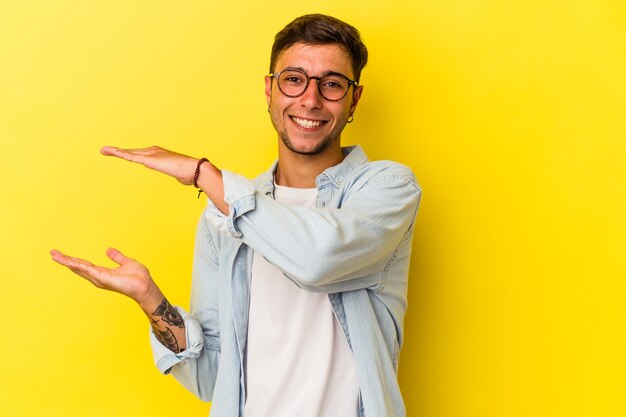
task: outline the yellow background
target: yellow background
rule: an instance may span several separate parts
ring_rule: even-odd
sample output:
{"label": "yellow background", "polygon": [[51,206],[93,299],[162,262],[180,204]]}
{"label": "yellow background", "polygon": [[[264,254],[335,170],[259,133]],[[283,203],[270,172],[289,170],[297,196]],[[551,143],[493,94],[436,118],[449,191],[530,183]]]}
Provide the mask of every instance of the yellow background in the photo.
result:
{"label": "yellow background", "polygon": [[250,177],[265,169],[275,157],[275,134],[267,117],[263,86],[273,35],[295,16],[310,12],[330,13],[359,27],[372,56],[361,80],[366,88],[354,122],[344,133],[344,144],[362,143],[372,159],[394,159],[412,166],[424,189],[416,232],[400,379],[410,416],[447,417],[558,416],[626,416],[626,203],[626,3],[617,0],[527,1],[316,1],[314,5],[255,1],[0,1],[0,255],[0,370],[0,416],[206,416],[210,406],[193,398],[171,378],[160,376],[153,366],[147,340],[148,323],[131,301],[99,290],[50,261],[48,252],[52,247],[108,265],[103,251],[111,244],[146,263],[172,302],[187,306],[194,227],[205,202],[171,179],[99,154],[101,145],[140,147],[156,144],[196,156],[207,156],[218,165]]}

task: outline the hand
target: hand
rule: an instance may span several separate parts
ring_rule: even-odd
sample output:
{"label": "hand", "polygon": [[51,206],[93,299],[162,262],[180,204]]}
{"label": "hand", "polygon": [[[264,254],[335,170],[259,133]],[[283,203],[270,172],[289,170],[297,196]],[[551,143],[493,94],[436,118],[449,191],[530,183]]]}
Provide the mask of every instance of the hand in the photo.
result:
{"label": "hand", "polygon": [[147,268],[136,260],[126,257],[118,249],[110,248],[106,253],[109,258],[120,266],[113,268],[108,268],[95,265],[83,259],[68,256],[55,249],[50,252],[53,260],[66,267],[76,274],[86,279],[97,287],[123,294],[134,300],[142,307],[148,304],[159,303],[164,297],[152,279]]}
{"label": "hand", "polygon": [[113,156],[124,159],[128,161],[142,164],[146,167],[163,173],[173,177],[183,184],[188,185],[192,184],[198,159],[185,155],[174,152],[155,146],[147,148],[135,149],[124,149],[108,146],[101,148],[101,153],[108,156]]}

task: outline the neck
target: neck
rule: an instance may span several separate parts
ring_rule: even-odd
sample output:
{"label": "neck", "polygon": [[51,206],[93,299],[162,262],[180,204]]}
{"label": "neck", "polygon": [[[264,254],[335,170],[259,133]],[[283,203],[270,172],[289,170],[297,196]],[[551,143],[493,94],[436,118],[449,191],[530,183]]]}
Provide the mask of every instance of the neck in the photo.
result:
{"label": "neck", "polygon": [[279,145],[279,160],[275,175],[275,180],[278,185],[296,188],[315,188],[316,184],[316,178],[325,170],[340,163],[344,157],[340,147],[332,147],[317,155],[303,155],[295,153],[289,150],[281,143]]}

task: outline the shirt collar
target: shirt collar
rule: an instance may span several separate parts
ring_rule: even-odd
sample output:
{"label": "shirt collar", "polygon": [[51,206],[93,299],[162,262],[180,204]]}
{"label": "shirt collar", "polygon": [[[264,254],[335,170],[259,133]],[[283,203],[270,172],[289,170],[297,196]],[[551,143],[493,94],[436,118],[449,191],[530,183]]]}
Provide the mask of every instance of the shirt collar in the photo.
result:
{"label": "shirt collar", "polygon": [[[356,146],[342,147],[344,158],[342,162],[323,171],[316,179],[316,185],[318,189],[328,182],[339,188],[347,176],[365,164],[368,160],[367,156],[360,145],[354,145]],[[257,179],[258,189],[264,194],[269,194],[273,195],[274,189],[274,174],[278,164],[278,159],[272,165],[270,169],[260,175]]]}

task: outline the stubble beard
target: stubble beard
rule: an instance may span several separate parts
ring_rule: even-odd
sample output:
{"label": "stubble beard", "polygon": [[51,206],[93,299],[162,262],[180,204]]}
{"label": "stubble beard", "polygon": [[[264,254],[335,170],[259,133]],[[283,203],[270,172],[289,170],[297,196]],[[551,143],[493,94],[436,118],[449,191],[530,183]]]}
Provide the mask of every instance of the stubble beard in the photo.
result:
{"label": "stubble beard", "polygon": [[[282,130],[278,132],[281,140],[287,149],[296,154],[307,156],[312,156],[321,154],[333,145],[339,139],[341,134],[347,123],[347,117],[339,123],[320,141],[310,149],[302,149],[297,147],[290,138],[286,128],[284,125]],[[275,128],[277,127],[275,120],[276,115],[272,111],[271,116],[272,122]]]}
{"label": "stubble beard", "polygon": [[286,131],[282,131],[280,134],[281,139],[285,146],[291,151],[297,154],[309,156],[321,154],[326,150],[340,137],[332,132],[327,135],[311,149],[305,150],[299,149],[294,145]]}

